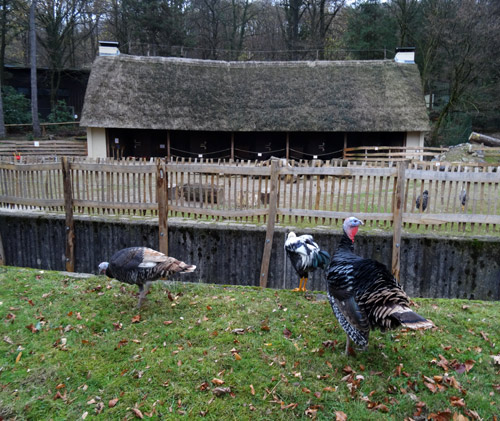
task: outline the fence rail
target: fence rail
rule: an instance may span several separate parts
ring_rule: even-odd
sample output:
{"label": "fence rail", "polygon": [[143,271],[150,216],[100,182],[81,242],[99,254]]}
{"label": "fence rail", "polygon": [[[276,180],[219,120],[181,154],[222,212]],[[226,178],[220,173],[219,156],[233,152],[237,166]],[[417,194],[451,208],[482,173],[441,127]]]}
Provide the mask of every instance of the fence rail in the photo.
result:
{"label": "fence rail", "polygon": [[[394,244],[400,244],[401,227],[423,231],[436,229],[457,232],[467,230],[474,233],[498,232],[500,227],[500,167],[484,167],[462,164],[418,162],[371,166],[365,163],[350,163],[341,160],[324,162],[320,161],[300,162],[281,160],[250,162],[221,162],[157,161],[69,159],[64,157],[60,162],[29,164],[0,163],[0,206],[17,209],[38,209],[46,211],[65,212],[69,228],[74,214],[107,215],[141,215],[158,217],[161,231],[165,237],[168,227],[167,218],[178,216],[217,220],[228,219],[269,224],[266,238],[272,240],[270,225],[279,222],[292,224],[337,225],[346,217],[354,214],[372,227],[391,227],[395,232]],[[397,274],[398,268],[394,261],[399,261],[399,249],[393,253],[393,270]],[[165,253],[168,246],[164,239],[160,247]],[[74,262],[68,257],[68,271]],[[267,274],[260,281],[265,286]],[[265,259],[269,258],[271,252],[267,249]]]}
{"label": "fence rail", "polygon": [[389,161],[422,160],[426,157],[433,157],[437,154],[445,152],[449,150],[448,148],[434,147],[418,147],[396,146],[362,146],[358,147],[344,148],[343,155],[344,159],[363,161]]}

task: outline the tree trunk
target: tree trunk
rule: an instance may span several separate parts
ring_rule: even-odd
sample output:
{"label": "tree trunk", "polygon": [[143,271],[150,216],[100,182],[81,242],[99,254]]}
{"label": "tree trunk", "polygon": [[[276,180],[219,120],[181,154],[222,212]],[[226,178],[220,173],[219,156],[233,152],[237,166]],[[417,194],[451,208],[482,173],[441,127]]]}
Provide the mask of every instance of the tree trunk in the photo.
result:
{"label": "tree trunk", "polygon": [[472,132],[470,136],[469,137],[469,141],[472,142],[487,145],[485,146],[496,147],[500,147],[500,139],[485,135],[476,132]]}
{"label": "tree trunk", "polygon": [[37,59],[36,54],[37,50],[36,43],[35,12],[36,8],[36,0],[33,0],[30,8],[30,35],[31,81],[31,103],[32,113],[33,135],[36,138],[41,137],[41,131],[38,114],[37,69]]}
{"label": "tree trunk", "polygon": [[6,133],[4,121],[3,104],[3,98],[1,94],[1,91],[2,85],[0,82],[0,138],[4,138],[6,137]]}

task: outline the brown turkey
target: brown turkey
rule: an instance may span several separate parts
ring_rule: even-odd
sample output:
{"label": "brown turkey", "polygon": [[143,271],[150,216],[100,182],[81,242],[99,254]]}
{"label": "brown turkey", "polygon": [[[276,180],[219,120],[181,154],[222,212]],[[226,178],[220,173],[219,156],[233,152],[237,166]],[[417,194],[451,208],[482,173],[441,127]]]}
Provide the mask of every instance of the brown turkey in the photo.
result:
{"label": "brown turkey", "polygon": [[139,286],[139,296],[138,307],[140,308],[152,282],[162,278],[166,278],[175,273],[186,273],[193,272],[197,266],[187,264],[179,260],[147,247],[131,247],[117,251],[111,258],[109,262],[103,262],[99,264],[99,273],[126,283]]}
{"label": "brown turkey", "polygon": [[351,352],[351,340],[362,349],[367,348],[370,330],[376,328],[383,330],[403,326],[413,329],[427,329],[435,326],[431,321],[410,310],[410,299],[385,265],[375,260],[360,257],[354,253],[354,239],[359,227],[364,222],[354,217],[348,217],[343,224],[343,236],[327,270],[328,297],[334,313],[344,331],[347,335],[346,354]]}

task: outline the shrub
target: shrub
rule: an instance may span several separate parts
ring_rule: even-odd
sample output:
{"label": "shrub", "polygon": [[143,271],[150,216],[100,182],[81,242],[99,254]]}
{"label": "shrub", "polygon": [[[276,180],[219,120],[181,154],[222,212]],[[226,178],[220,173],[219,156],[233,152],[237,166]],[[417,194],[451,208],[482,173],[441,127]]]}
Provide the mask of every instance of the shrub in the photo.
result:
{"label": "shrub", "polygon": [[48,116],[47,121],[52,123],[69,122],[74,120],[74,116],[64,100],[59,100]]}
{"label": "shrub", "polygon": [[4,116],[4,124],[24,124],[31,123],[31,109],[30,100],[10,86],[3,86],[2,89]]}

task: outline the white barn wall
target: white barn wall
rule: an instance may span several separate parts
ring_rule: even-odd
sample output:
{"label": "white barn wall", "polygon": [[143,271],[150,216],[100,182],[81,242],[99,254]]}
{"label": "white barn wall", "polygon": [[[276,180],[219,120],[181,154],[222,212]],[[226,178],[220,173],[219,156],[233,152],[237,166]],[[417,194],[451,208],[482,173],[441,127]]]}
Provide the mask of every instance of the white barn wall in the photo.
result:
{"label": "white barn wall", "polygon": [[104,158],[107,156],[106,137],[106,128],[87,127],[87,136],[88,156],[94,158]]}
{"label": "white barn wall", "polygon": [[409,147],[424,147],[424,133],[422,132],[417,131],[413,132],[407,132],[406,142],[406,146]]}

